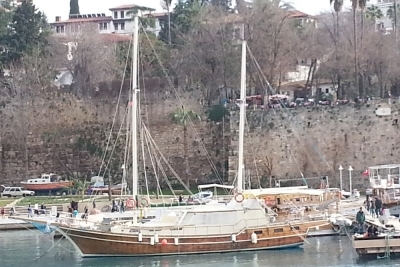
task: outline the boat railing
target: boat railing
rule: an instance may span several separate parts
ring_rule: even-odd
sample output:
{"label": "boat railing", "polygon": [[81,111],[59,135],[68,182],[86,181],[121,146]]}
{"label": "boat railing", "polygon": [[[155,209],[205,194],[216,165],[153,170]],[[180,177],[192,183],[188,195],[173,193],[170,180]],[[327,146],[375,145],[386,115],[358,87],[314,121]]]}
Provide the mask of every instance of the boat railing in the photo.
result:
{"label": "boat railing", "polygon": [[153,235],[156,233],[163,236],[169,236],[173,237],[182,236],[192,236],[205,235],[209,236],[218,235],[224,235],[239,234],[248,229],[255,228],[266,227],[271,224],[268,218],[262,218],[257,219],[243,219],[234,224],[214,225],[179,225],[151,226],[147,226],[145,224],[138,226],[137,225],[125,226],[121,225],[121,229],[131,229],[130,232],[140,232],[145,235]]}

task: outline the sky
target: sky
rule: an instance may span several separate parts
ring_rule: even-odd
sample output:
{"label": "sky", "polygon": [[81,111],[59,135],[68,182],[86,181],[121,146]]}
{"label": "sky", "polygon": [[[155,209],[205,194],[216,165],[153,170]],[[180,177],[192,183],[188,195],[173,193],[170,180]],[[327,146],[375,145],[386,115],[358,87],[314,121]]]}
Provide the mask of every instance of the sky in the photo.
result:
{"label": "sky", "polygon": [[[148,6],[154,8],[158,11],[162,11],[160,4],[160,0],[86,0],[80,0],[79,2],[81,14],[100,13],[106,13],[107,15],[111,15],[109,8],[132,3],[134,4]],[[44,12],[50,22],[54,22],[56,16],[61,16],[63,20],[68,19],[69,9],[69,0],[33,0],[34,3],[39,10]],[[329,0],[288,0],[287,2],[291,3],[296,8],[301,11],[311,15],[315,15],[321,12],[331,10],[329,3]],[[345,0],[348,4],[351,2]]]}

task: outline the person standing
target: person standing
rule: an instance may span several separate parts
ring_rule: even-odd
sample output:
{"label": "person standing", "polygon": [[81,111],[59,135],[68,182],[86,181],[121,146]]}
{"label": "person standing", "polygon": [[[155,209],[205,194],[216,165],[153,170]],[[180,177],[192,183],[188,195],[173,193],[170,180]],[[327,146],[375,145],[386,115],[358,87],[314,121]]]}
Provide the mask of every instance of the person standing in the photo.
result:
{"label": "person standing", "polygon": [[124,202],[121,198],[120,207],[120,212],[123,213],[125,211]]}
{"label": "person standing", "polygon": [[361,235],[364,231],[365,215],[361,206],[360,209],[358,212],[356,216],[356,220],[359,225],[359,226],[358,230]]}
{"label": "person standing", "polygon": [[2,207],[0,213],[1,211],[1,215],[4,220],[4,216],[5,212],[4,207]]}
{"label": "person standing", "polygon": [[370,215],[373,217],[371,218],[375,218],[375,203],[373,199],[371,199],[370,202]]}
{"label": "person standing", "polygon": [[382,205],[382,201],[377,197],[376,196],[375,205],[375,209],[377,218],[379,218],[380,214],[381,216]]}

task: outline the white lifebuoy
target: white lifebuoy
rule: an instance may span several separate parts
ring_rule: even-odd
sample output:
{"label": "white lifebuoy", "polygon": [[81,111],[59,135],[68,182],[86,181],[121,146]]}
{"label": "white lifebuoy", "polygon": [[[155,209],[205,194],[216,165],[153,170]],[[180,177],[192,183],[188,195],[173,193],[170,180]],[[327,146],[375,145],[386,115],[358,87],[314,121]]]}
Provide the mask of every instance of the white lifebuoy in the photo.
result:
{"label": "white lifebuoy", "polygon": [[242,203],[244,200],[244,195],[241,193],[237,193],[234,198],[237,203]]}
{"label": "white lifebuoy", "polygon": [[148,207],[149,205],[149,201],[147,197],[142,197],[140,201],[141,205],[145,207]]}

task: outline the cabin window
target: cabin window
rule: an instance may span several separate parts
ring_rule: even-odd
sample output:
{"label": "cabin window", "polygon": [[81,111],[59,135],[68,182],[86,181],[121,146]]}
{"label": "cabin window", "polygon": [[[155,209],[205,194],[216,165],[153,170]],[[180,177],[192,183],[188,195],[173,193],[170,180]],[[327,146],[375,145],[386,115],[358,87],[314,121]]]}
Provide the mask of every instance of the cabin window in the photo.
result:
{"label": "cabin window", "polygon": [[257,235],[262,234],[262,231],[258,230],[259,231],[254,231],[255,235],[256,233]]}
{"label": "cabin window", "polygon": [[280,233],[284,231],[283,228],[276,228],[278,229],[274,229],[274,233]]}
{"label": "cabin window", "polygon": [[299,226],[295,226],[291,228],[294,230],[300,230],[300,227]]}
{"label": "cabin window", "polygon": [[280,205],[281,203],[281,199],[279,198],[277,198],[277,204]]}
{"label": "cabin window", "polygon": [[42,182],[45,182],[45,180],[42,180]]}
{"label": "cabin window", "polygon": [[300,202],[300,198],[295,198],[296,203],[297,202]]}

